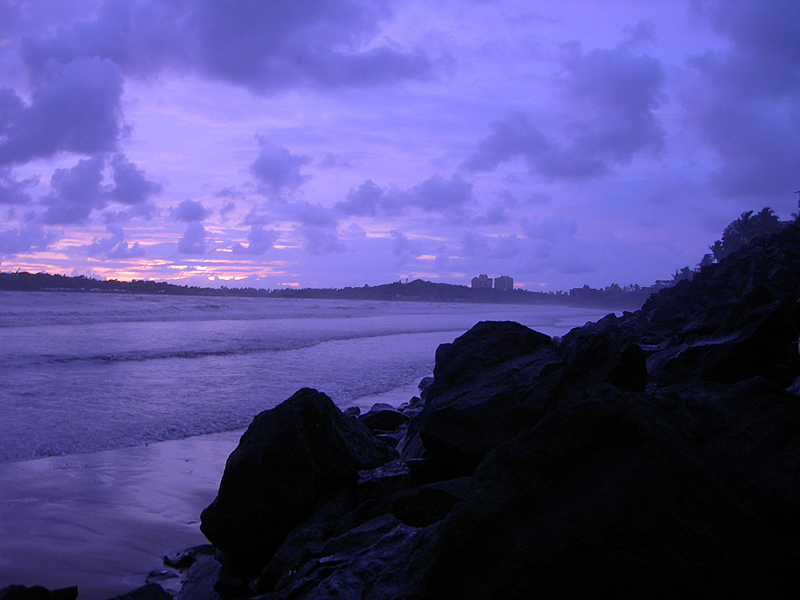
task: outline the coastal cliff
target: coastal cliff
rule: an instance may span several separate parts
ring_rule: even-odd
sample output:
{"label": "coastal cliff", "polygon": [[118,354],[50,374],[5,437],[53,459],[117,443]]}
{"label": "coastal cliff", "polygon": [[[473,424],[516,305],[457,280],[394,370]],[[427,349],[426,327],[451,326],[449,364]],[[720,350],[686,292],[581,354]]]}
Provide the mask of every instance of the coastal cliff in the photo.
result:
{"label": "coastal cliff", "polygon": [[304,388],[276,408],[257,415],[228,461],[216,500],[202,513],[202,530],[213,546],[195,548],[167,561],[185,577],[178,599],[249,598],[284,600],[331,598],[372,600],[553,598],[579,594],[664,597],[695,593],[710,597],[786,597],[800,582],[800,227],[792,222],[772,237],[759,239],[687,279],[652,296],[640,310],[577,327],[562,338],[552,338],[512,322],[483,322],[437,351],[434,377],[421,383],[421,395],[398,409],[378,404],[366,414],[342,413],[324,393]]}

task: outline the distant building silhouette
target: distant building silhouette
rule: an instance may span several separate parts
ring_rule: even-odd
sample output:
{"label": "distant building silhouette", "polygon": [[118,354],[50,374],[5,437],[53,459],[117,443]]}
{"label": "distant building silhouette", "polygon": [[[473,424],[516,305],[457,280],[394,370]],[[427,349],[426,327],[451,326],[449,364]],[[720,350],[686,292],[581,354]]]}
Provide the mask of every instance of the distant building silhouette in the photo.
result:
{"label": "distant building silhouette", "polygon": [[481,274],[476,277],[472,277],[471,288],[474,289],[492,289],[493,280],[485,274]]}
{"label": "distant building silhouette", "polygon": [[494,283],[494,290],[509,291],[513,290],[513,278],[509,276],[504,275],[499,277],[495,278]]}

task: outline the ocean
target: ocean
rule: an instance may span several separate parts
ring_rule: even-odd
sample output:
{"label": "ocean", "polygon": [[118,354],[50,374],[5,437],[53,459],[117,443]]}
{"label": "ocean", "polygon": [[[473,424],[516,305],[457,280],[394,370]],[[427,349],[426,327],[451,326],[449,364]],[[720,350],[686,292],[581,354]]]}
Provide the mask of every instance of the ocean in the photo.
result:
{"label": "ocean", "polygon": [[54,292],[0,292],[0,461],[14,461],[98,451],[244,428],[257,413],[274,406],[302,387],[313,387],[328,394],[339,406],[367,406],[381,398],[395,404],[411,398],[420,379],[432,373],[437,345],[451,341],[481,320],[513,320],[550,335],[561,335],[571,328],[602,317],[606,311],[554,306],[163,296]]}

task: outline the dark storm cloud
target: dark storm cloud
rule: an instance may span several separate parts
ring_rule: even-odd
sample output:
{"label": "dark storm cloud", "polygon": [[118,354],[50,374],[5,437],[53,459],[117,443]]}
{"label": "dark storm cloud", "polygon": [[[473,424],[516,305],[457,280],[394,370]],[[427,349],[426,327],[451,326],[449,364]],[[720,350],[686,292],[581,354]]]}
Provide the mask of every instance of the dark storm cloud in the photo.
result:
{"label": "dark storm cloud", "polygon": [[131,246],[126,240],[123,228],[117,225],[110,225],[106,228],[110,236],[105,238],[96,238],[85,248],[87,256],[94,257],[103,257],[119,259],[125,259],[136,258],[144,256],[145,252],[138,242],[134,242]]}
{"label": "dark storm cloud", "polygon": [[63,151],[80,153],[89,155],[113,150],[122,132],[120,122],[120,99],[123,88],[122,76],[114,63],[96,58],[80,58],[65,64],[47,63],[41,86],[34,89],[27,105],[10,89],[4,87],[0,92],[0,165],[25,162],[35,158],[48,157]]}
{"label": "dark storm cloud", "polygon": [[179,203],[172,211],[172,217],[179,222],[187,223],[198,222],[202,221],[208,217],[209,213],[198,200],[196,201],[187,199]]}
{"label": "dark storm cloud", "polygon": [[147,179],[144,170],[138,167],[120,153],[112,157],[110,163],[114,185],[109,195],[112,200],[129,205],[138,205],[148,201],[162,190],[162,185]]}
{"label": "dark storm cloud", "polygon": [[345,200],[335,203],[335,209],[347,215],[360,216],[375,216],[379,214],[398,214],[410,207],[418,208],[428,213],[449,211],[460,208],[474,199],[472,184],[464,180],[458,173],[447,179],[436,173],[431,177],[407,190],[385,190],[370,180],[365,181],[358,188],[349,190]]}
{"label": "dark storm cloud", "polygon": [[309,164],[312,160],[310,156],[292,154],[287,148],[261,140],[261,148],[257,157],[250,167],[251,172],[257,179],[259,191],[265,195],[275,199],[280,198],[287,194],[295,191],[311,177],[303,174],[299,171],[303,166]]}
{"label": "dark storm cloud", "polygon": [[598,49],[583,53],[578,43],[564,46],[563,73],[558,81],[567,102],[572,106],[573,116],[563,129],[563,140],[545,134],[525,113],[519,112],[490,125],[491,133],[479,142],[475,151],[462,165],[467,171],[493,171],[501,164],[517,157],[524,158],[530,170],[549,179],[579,179],[599,176],[609,171],[613,166],[630,162],[637,153],[645,151],[658,152],[663,146],[665,133],[653,112],[660,106],[664,76],[658,59],[633,54],[624,46],[609,50]]}
{"label": "dark storm cloud", "polygon": [[202,224],[198,221],[188,222],[186,230],[178,242],[177,247],[177,253],[201,255],[205,253],[206,247],[205,241],[206,239],[206,231]]}
{"label": "dark storm cloud", "polygon": [[681,96],[690,123],[696,127],[705,141],[716,151],[722,160],[713,180],[720,192],[729,196],[783,197],[795,190],[798,182],[797,158],[800,154],[800,114],[797,109],[800,104],[800,3],[790,1],[695,2],[694,6],[718,32],[730,40],[730,48],[692,57],[688,62],[702,77]]}
{"label": "dark storm cloud", "polygon": [[56,237],[54,233],[46,231],[42,227],[30,224],[20,228],[14,228],[4,231],[0,231],[0,256],[11,256],[39,250],[45,250],[55,241]]}
{"label": "dark storm cloud", "polygon": [[102,156],[97,156],[87,159],[82,159],[72,168],[61,168],[54,171],[50,181],[52,192],[41,200],[47,207],[42,217],[43,222],[47,224],[62,224],[77,223],[87,219],[92,210],[99,209],[105,206],[106,200],[106,194],[102,185],[105,162]]}
{"label": "dark storm cloud", "polygon": [[31,201],[31,197],[27,190],[38,183],[38,178],[32,177],[21,181],[16,179],[10,169],[0,168],[0,204],[26,204]]}
{"label": "dark storm cloud", "polygon": [[387,2],[362,3],[351,0],[270,0],[190,0],[178,2],[159,1],[109,0],[103,3],[95,19],[60,28],[49,35],[25,39],[24,52],[29,69],[38,74],[50,60],[65,61],[81,56],[97,56],[113,60],[127,72],[140,75],[153,74],[168,66],[192,70],[206,77],[235,84],[257,93],[271,92],[298,85],[328,87],[372,85],[428,76],[431,69],[431,63],[421,50],[404,51],[385,44],[372,44],[380,31],[380,22],[389,15]]}
{"label": "dark storm cloud", "polygon": [[253,225],[248,235],[248,245],[244,246],[239,243],[235,244],[232,248],[233,252],[238,254],[261,255],[271,248],[279,236],[278,233],[272,230],[266,230],[259,225]]}

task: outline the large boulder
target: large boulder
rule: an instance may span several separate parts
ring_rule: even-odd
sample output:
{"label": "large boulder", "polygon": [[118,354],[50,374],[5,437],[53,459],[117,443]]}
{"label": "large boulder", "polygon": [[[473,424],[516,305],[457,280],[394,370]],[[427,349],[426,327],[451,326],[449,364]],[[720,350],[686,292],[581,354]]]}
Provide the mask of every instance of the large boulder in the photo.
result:
{"label": "large boulder", "polygon": [[791,396],[765,382],[756,380],[725,390],[681,392],[674,390],[657,399],[607,388],[593,401],[563,408],[489,454],[473,476],[473,492],[438,526],[436,539],[417,599],[447,599],[470,600],[572,597],[586,594],[631,597],[671,597],[689,595],[721,597],[779,597],[800,585],[800,550],[796,542],[800,527],[800,486],[796,477],[800,463],[800,407]]}
{"label": "large boulder", "polygon": [[425,448],[432,478],[442,480],[470,475],[487,453],[496,446],[532,426],[553,408],[555,400],[553,395],[562,375],[562,359],[550,337],[515,323],[501,322],[481,322],[449,345],[440,346],[436,354],[435,375],[417,429]]}
{"label": "large boulder", "polygon": [[384,444],[372,438],[368,430],[355,419],[345,417],[326,395],[311,389],[302,389],[281,404],[256,416],[227,462],[216,499],[201,515],[201,529],[208,539],[230,559],[235,570],[249,579],[258,573],[293,528],[308,518],[317,506],[339,490],[356,486],[358,471],[378,467],[392,457],[394,451]]}

